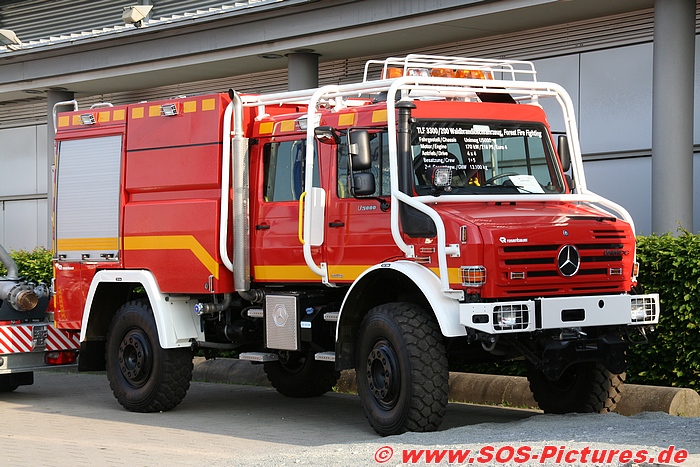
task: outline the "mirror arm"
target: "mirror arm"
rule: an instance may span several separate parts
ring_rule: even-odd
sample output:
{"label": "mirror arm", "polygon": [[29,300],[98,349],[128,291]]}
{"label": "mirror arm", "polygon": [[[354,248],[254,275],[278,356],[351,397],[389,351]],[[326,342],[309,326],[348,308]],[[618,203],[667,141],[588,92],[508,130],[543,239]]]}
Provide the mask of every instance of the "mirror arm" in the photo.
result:
{"label": "mirror arm", "polygon": [[391,206],[390,202],[383,198],[379,197],[374,197],[370,198],[373,199],[379,202],[380,206],[380,211],[385,212],[389,211],[389,210]]}

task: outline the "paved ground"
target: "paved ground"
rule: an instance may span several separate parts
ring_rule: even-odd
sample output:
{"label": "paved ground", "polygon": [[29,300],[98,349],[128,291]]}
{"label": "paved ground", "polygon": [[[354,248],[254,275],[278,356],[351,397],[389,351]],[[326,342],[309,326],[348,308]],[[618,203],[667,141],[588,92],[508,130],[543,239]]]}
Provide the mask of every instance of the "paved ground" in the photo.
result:
{"label": "paved ground", "polygon": [[[357,443],[385,443],[388,438],[379,438],[368,425],[356,395],[330,394],[314,399],[287,399],[270,388],[194,382],[182,404],[173,411],[155,414],[131,413],[121,408],[112,394],[105,375],[62,372],[36,372],[34,385],[21,387],[16,392],[0,395],[0,466],[44,465],[49,466],[107,466],[254,465],[245,460],[263,457],[272,465],[294,465],[298,460],[276,463],[292,450],[306,447],[318,453],[325,445],[338,451],[337,445]],[[537,415],[535,411],[457,404],[450,404],[442,429],[488,422],[512,422]],[[353,461],[352,451],[347,451],[347,465],[374,464],[371,454]]]}

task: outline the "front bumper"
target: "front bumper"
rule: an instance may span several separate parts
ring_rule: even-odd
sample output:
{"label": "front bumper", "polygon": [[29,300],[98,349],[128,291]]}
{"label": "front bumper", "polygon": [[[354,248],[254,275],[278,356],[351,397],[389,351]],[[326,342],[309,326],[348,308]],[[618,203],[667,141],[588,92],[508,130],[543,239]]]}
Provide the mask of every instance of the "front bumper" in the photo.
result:
{"label": "front bumper", "polygon": [[538,330],[577,328],[605,326],[626,326],[649,325],[658,323],[660,310],[658,294],[632,295],[608,295],[542,298],[532,300],[483,303],[463,303],[459,305],[461,325],[490,334],[495,334],[532,332]]}

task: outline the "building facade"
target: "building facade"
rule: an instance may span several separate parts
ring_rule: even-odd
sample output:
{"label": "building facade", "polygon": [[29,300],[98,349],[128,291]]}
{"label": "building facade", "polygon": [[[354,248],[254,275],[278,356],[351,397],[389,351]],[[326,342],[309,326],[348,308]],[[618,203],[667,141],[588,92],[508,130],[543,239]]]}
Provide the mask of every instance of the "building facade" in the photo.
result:
{"label": "building facade", "polygon": [[[53,154],[52,104],[75,98],[83,109],[97,102],[125,103],[212,91],[269,92],[295,87],[345,83],[361,80],[365,60],[416,53],[533,60],[540,80],[562,84],[574,99],[589,189],[626,206],[635,220],[637,233],[674,231],[676,224],[694,232],[700,230],[700,187],[693,184],[700,168],[693,150],[700,143],[698,89],[697,4],[695,0],[555,0],[445,1],[426,2],[407,0],[249,0],[245,2],[151,0],[152,10],[141,28],[122,22],[122,9],[130,2],[58,0],[54,1],[21,0],[0,2],[0,29],[14,31],[23,44],[0,45],[0,243],[9,249],[31,249],[38,245],[51,248],[51,185]],[[681,34],[672,44],[687,41],[666,58],[653,55],[664,37]],[[690,26],[672,28],[659,21],[665,14],[675,26],[682,18]],[[666,213],[678,222],[655,222]],[[554,116],[550,123],[555,131],[564,127]],[[660,89],[671,89],[671,97],[655,94]],[[682,104],[665,104],[678,94]]]}

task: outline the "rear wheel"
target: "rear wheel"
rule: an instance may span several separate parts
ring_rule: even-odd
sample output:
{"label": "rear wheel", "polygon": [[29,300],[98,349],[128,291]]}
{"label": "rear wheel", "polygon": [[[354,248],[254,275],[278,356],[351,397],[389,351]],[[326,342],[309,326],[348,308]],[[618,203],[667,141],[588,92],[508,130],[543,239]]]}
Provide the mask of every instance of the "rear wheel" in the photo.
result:
{"label": "rear wheel", "polygon": [[15,390],[22,385],[32,385],[34,382],[34,376],[33,372],[23,372],[19,373],[13,373],[0,375],[0,393],[4,393],[11,392]]}
{"label": "rear wheel", "polygon": [[315,352],[311,349],[305,353],[299,353],[295,352],[281,355],[281,360],[264,363],[264,370],[269,381],[278,392],[286,396],[300,398],[320,396],[332,390],[341,374],[335,370],[333,363],[315,360]]}
{"label": "rear wheel", "polygon": [[364,318],[360,326],[357,351],[356,373],[358,392],[367,418],[377,433],[383,436],[402,433],[408,431],[435,431],[441,423],[446,410],[448,394],[448,364],[439,326],[431,316],[420,307],[407,303],[391,303],[374,307]]}
{"label": "rear wheel", "polygon": [[192,354],[190,348],[176,349],[164,349],[160,346],[154,317],[150,306],[147,302],[138,300],[127,303],[118,310],[111,323],[107,338],[106,361],[107,375],[113,392],[120,404],[130,411],[139,412],[149,412],[164,411],[174,408],[183,400],[189,387],[193,368]]}
{"label": "rear wheel", "polygon": [[594,362],[585,362],[572,365],[566,369],[559,380],[551,381],[541,372],[528,365],[527,376],[533,396],[542,410],[546,413],[562,414],[567,413],[606,413],[614,411],[621,397],[626,373],[615,374],[606,369],[602,364]]}
{"label": "rear wheel", "polygon": [[4,375],[0,375],[0,393],[11,392],[15,390],[19,387],[19,384],[15,384],[10,380],[11,376],[9,373]]}

